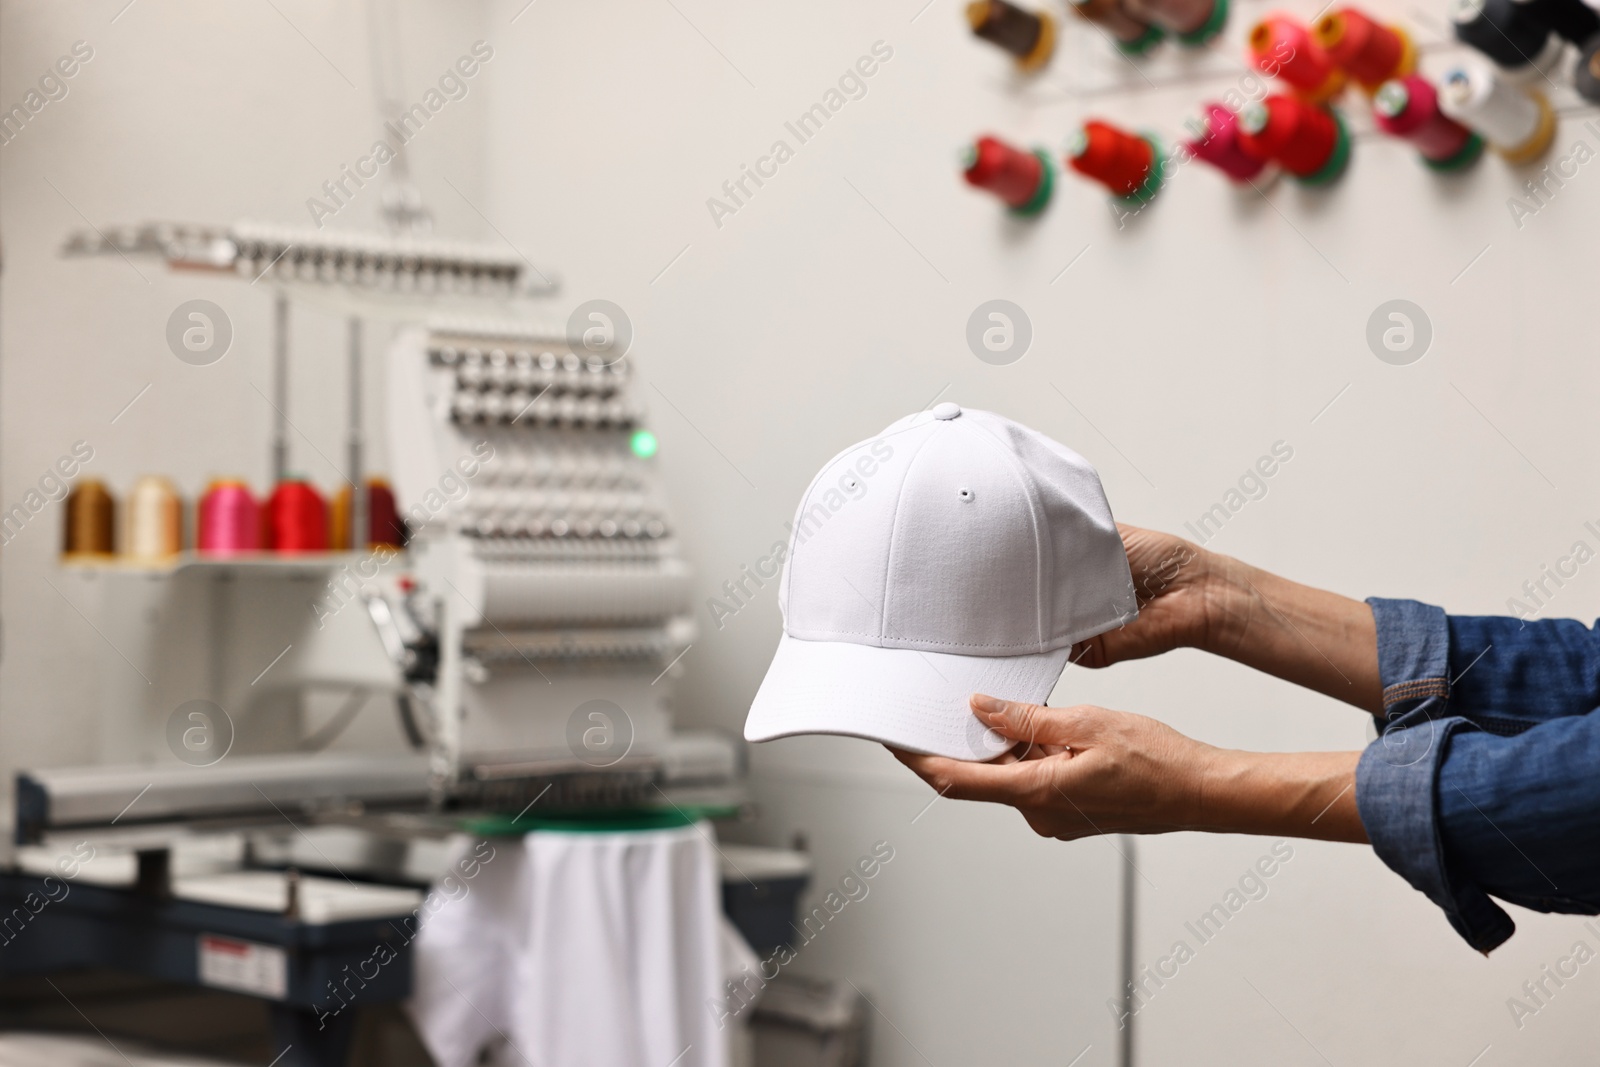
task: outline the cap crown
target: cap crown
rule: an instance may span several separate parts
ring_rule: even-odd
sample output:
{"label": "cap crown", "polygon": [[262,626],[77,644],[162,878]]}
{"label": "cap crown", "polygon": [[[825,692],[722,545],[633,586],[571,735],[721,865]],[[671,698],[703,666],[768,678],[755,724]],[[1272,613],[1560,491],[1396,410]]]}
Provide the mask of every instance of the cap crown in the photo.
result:
{"label": "cap crown", "polygon": [[945,405],[899,420],[878,436],[842,452],[826,465],[803,497],[793,525],[780,593],[786,633],[795,638],[978,656],[1014,656],[1054,650],[1133,619],[1137,609],[1126,557],[1097,473],[1085,459],[1040,433],[993,413]]}

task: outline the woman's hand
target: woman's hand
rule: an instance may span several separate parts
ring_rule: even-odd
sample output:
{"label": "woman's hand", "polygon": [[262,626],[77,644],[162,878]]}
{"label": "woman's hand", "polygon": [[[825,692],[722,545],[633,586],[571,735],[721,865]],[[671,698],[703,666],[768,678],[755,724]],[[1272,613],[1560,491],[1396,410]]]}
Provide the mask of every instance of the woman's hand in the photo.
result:
{"label": "woman's hand", "polygon": [[1175,536],[1119,524],[1140,609],[1139,616],[1129,624],[1075,644],[1071,660],[1091,669],[1156,655],[1181,647],[1193,647],[1232,659],[1377,714],[1383,710],[1373,614],[1365,603],[1283,579]]}
{"label": "woman's hand", "polygon": [[971,702],[974,714],[992,729],[1021,744],[994,763],[973,763],[894,750],[894,754],[944,797],[1000,802],[1016,807],[1039,835],[1065,840],[1111,832],[1153,833],[1191,828],[1199,807],[1198,773],[1215,751],[1151,718],[1089,706],[1056,709],[975,695]]}
{"label": "woman's hand", "polygon": [[1133,623],[1075,644],[1071,660],[1083,666],[1097,668],[1123,661],[1157,655],[1180,647],[1203,646],[1212,627],[1211,621],[1223,608],[1219,601],[1222,588],[1216,580],[1220,560],[1201,547],[1179,537],[1119,523],[1140,611]]}
{"label": "woman's hand", "polygon": [[1367,840],[1354,801],[1354,770],[1359,753],[1256,754],[1218,749],[1191,739],[1152,718],[1090,706],[1056,709],[975,695],[971,701],[974,714],[990,728],[1019,743],[1007,756],[986,764],[890,750],[942,796],[1002,803],[1017,808],[1038,835],[1065,840],[1106,833],[1158,833],[1180,830],[1273,834],[1350,841]]}

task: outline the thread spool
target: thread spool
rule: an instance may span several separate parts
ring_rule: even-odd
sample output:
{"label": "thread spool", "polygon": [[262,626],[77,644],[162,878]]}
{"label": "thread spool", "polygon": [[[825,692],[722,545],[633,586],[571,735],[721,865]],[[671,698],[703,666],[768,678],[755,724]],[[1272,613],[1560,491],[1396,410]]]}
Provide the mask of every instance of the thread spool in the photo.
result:
{"label": "thread spool", "polygon": [[1209,42],[1219,34],[1226,24],[1229,8],[1229,0],[1126,0],[1127,6],[1134,15],[1153,25],[1173,34],[1179,43],[1190,46],[1198,46]]}
{"label": "thread spool", "polygon": [[404,548],[408,540],[406,527],[400,516],[396,498],[388,482],[380,478],[371,478],[369,482],[368,515],[368,527],[369,545],[374,547],[382,545],[396,549]]}
{"label": "thread spool", "polygon": [[1303,24],[1287,15],[1273,14],[1258,22],[1248,35],[1251,63],[1263,73],[1280,78],[1295,89],[1301,97],[1316,102],[1329,100],[1344,88],[1346,75]]}
{"label": "thread spool", "polygon": [[177,554],[182,548],[182,504],[171,482],[161,476],[147,475],[139,478],[130,493],[126,505],[124,554],[142,560],[163,560]]}
{"label": "thread spool", "polygon": [[1133,14],[1121,0],[1071,0],[1071,9],[1079,17],[1101,28],[1112,37],[1118,49],[1128,55],[1143,55],[1164,38],[1164,31]]}
{"label": "thread spool", "polygon": [[1574,84],[1577,91],[1583,98],[1592,102],[1600,103],[1600,36],[1596,36],[1585,45],[1574,71]]}
{"label": "thread spool", "polygon": [[996,45],[1012,55],[1020,69],[1030,71],[1042,67],[1049,58],[1055,45],[1056,31],[1054,20],[1047,14],[1027,11],[1003,0],[974,0],[965,8],[968,22],[975,35]]}
{"label": "thread spool", "polygon": [[1266,167],[1265,161],[1247,152],[1240,144],[1237,115],[1218,103],[1202,104],[1202,115],[1198,124],[1201,130],[1200,135],[1188,142],[1188,148],[1197,157],[1219,168],[1236,182],[1250,182]]}
{"label": "thread spool", "polygon": [[1515,0],[1519,5],[1530,11],[1534,18],[1563,39],[1581,48],[1589,40],[1600,33],[1600,13],[1581,0]]}
{"label": "thread spool", "polygon": [[1563,42],[1527,8],[1510,0],[1451,0],[1450,15],[1456,38],[1489,58],[1509,76],[1522,81],[1547,75],[1556,68],[1563,50]]}
{"label": "thread spool", "polygon": [[1476,133],[1445,115],[1439,108],[1437,94],[1432,85],[1417,74],[1385,82],[1374,98],[1374,115],[1378,126],[1387,133],[1411,142],[1418,150],[1426,164],[1436,170],[1451,171],[1463,169],[1481,156],[1484,141]]}
{"label": "thread spool", "polygon": [[1068,139],[1065,152],[1069,165],[1078,172],[1103,184],[1116,195],[1128,200],[1146,202],[1154,196],[1162,182],[1160,163],[1163,157],[1159,146],[1151,137],[1127,132],[1098,120],[1089,120]]}
{"label": "thread spool", "polygon": [[1350,155],[1350,141],[1343,121],[1336,110],[1283,94],[1274,94],[1247,106],[1239,117],[1239,142],[1244,151],[1262,159],[1275,161],[1300,182],[1311,185],[1322,185],[1334,181],[1345,169]]}
{"label": "thread spool", "polygon": [[262,513],[247,485],[241,481],[225,479],[211,482],[200,501],[197,510],[196,547],[200,553],[227,554],[259,551],[262,547]]}
{"label": "thread spool", "polygon": [[1440,109],[1448,116],[1479,133],[1503,158],[1514,164],[1527,163],[1543,155],[1553,141],[1556,125],[1554,112],[1545,97],[1536,90],[1513,85],[1482,64],[1463,64],[1452,68],[1445,74],[1438,92]]}
{"label": "thread spool", "polygon": [[1043,210],[1050,198],[1053,187],[1053,168],[1048,155],[1042,150],[1026,151],[1015,148],[996,138],[984,135],[963,151],[964,180],[975,187],[985,189],[1000,198],[1016,215],[1033,215]]}
{"label": "thread spool", "polygon": [[1416,48],[1409,35],[1400,27],[1380,24],[1357,9],[1346,7],[1329,13],[1318,20],[1314,28],[1315,39],[1327,52],[1332,60],[1371,95],[1385,81],[1412,73],[1416,65]]}
{"label": "thread spool", "polygon": [[[406,538],[404,526],[400,520],[394,495],[387,481],[374,476],[367,481],[368,505],[368,526],[367,549],[386,547],[398,550],[404,546]],[[347,483],[339,489],[331,504],[329,545],[335,550],[348,550],[352,548],[351,511],[352,488]]]}
{"label": "thread spool", "polygon": [[328,532],[327,510],[322,497],[308,481],[297,477],[286,477],[275,487],[267,505],[268,545],[272,551],[288,553],[326,551],[328,547]]}
{"label": "thread spool", "polygon": [[113,555],[115,548],[115,502],[104,483],[96,479],[84,479],[74,485],[66,499],[63,535],[63,554],[68,557],[100,557]]}

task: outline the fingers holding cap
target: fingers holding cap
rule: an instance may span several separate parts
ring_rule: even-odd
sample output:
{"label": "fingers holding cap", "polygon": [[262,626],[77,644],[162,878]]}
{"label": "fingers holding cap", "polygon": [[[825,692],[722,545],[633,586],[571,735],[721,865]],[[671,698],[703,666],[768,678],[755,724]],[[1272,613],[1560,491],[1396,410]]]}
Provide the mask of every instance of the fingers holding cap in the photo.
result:
{"label": "fingers holding cap", "polygon": [[1082,708],[1063,709],[1000,699],[983,694],[974,694],[969,701],[973,712],[984,724],[1007,738],[1032,744],[1072,747],[1083,744],[1088,738],[1088,724]]}
{"label": "fingers holding cap", "polygon": [[922,754],[891,748],[891,752],[942,796],[954,799],[985,801],[1014,804],[1036,791],[1039,765],[1037,761],[1020,761],[1003,764],[970,762]]}

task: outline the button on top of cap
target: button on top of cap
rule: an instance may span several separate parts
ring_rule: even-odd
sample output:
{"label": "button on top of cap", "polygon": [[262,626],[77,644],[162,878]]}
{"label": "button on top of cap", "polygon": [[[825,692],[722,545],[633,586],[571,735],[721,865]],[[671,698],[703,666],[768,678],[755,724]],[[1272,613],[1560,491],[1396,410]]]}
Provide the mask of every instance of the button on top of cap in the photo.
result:
{"label": "button on top of cap", "polygon": [[960,406],[952,402],[943,402],[934,407],[931,413],[934,419],[944,421],[955,419],[963,413]]}

